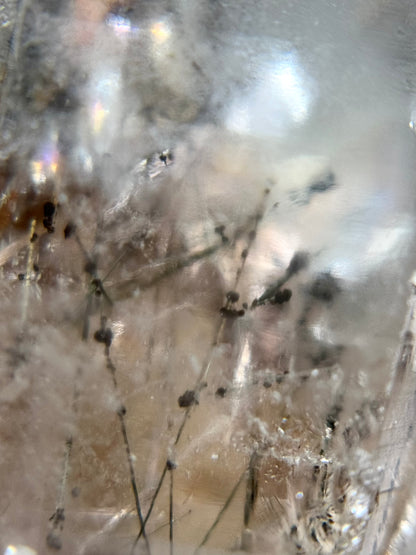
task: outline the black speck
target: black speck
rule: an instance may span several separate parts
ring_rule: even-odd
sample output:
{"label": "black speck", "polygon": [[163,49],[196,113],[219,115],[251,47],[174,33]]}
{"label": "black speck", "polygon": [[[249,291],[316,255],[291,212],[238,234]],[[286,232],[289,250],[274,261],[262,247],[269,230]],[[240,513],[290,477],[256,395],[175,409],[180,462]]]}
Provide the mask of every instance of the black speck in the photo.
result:
{"label": "black speck", "polygon": [[35,262],[33,265],[33,269],[35,272],[39,272],[39,267]]}
{"label": "black speck", "polygon": [[102,287],[102,283],[100,279],[98,278],[93,278],[91,281],[91,285],[98,289],[101,289]]}
{"label": "black speck", "polygon": [[31,243],[34,243],[38,237],[37,233],[35,232],[34,232],[30,240]]}
{"label": "black speck", "polygon": [[159,156],[159,158],[167,167],[168,161],[171,162],[173,161],[174,157],[171,151],[169,150],[164,150]]}
{"label": "black speck", "polygon": [[177,464],[169,459],[168,458],[166,465],[167,469],[169,470],[173,470],[177,468]]}
{"label": "black speck", "polygon": [[73,223],[69,222],[68,222],[64,229],[64,238],[67,239],[71,237],[74,233],[76,229],[76,227]]}
{"label": "black speck", "polygon": [[49,201],[45,203],[43,208],[44,214],[44,218],[48,218],[46,219],[52,218],[55,213],[55,206],[51,201],[50,203]]}
{"label": "black speck", "polygon": [[117,414],[120,416],[125,416],[127,412],[126,407],[123,405],[121,405],[117,411]]}
{"label": "black speck", "polygon": [[53,233],[55,228],[54,229],[53,220],[56,209],[55,205],[51,202],[49,201],[44,204],[43,208],[44,216],[43,221],[43,225],[48,232],[49,233]]}
{"label": "black speck", "polygon": [[227,392],[227,389],[224,387],[220,387],[216,390],[215,394],[217,397],[224,398]]}
{"label": "black speck", "polygon": [[269,380],[265,380],[263,383],[263,385],[266,389],[271,387],[272,385],[272,384]]}
{"label": "black speck", "polygon": [[223,243],[227,243],[229,241],[228,237],[226,237],[224,233],[225,229],[225,227],[224,225],[220,225],[220,226],[215,227],[214,231],[221,237]]}
{"label": "black speck", "polygon": [[179,407],[184,408],[190,407],[191,406],[195,404],[199,404],[194,390],[186,390],[185,393],[178,398],[178,403]]}
{"label": "black speck", "polygon": [[20,281],[24,281],[26,276],[25,275],[24,273],[20,273],[18,274],[18,278]]}
{"label": "black speck", "polygon": [[44,218],[43,221],[43,225],[48,232],[49,233],[53,233],[55,230],[54,226],[52,224],[52,219],[46,218]]}
{"label": "black speck", "polygon": [[98,329],[94,334],[94,338],[97,342],[101,343],[105,343],[105,330],[103,329]]}
{"label": "black speck", "polygon": [[94,333],[94,338],[97,342],[106,344],[106,347],[110,347],[112,342],[113,334],[110,328],[107,328],[103,329],[101,328]]}
{"label": "black speck", "polygon": [[338,405],[335,405],[327,416],[326,419],[326,426],[332,431],[334,431],[337,425],[339,415],[342,410],[342,407]]}
{"label": "black speck", "polygon": [[297,527],[296,525],[292,525],[290,531],[290,535],[292,536],[296,534],[297,534]]}
{"label": "black speck", "polygon": [[223,318],[228,318],[232,319],[244,316],[245,312],[243,309],[238,310],[226,308],[227,307],[223,307],[220,309],[220,313]]}
{"label": "black speck", "polygon": [[246,257],[247,259],[248,253],[248,249],[246,248],[242,251],[241,256],[241,258],[245,259]]}
{"label": "black speck", "polygon": [[238,301],[240,296],[239,293],[238,293],[234,291],[228,291],[226,295],[227,300],[231,302],[232,303],[234,303]]}
{"label": "black speck", "polygon": [[275,295],[271,300],[272,305],[273,304],[283,304],[291,299],[292,295],[292,291],[289,289],[285,289],[282,291],[278,291]]}
{"label": "black speck", "polygon": [[248,305],[245,301],[242,305],[243,309],[247,310],[248,309]]}
{"label": "black speck", "polygon": [[332,415],[328,415],[326,421],[326,426],[332,431],[334,431],[336,427],[337,422],[336,418]]}

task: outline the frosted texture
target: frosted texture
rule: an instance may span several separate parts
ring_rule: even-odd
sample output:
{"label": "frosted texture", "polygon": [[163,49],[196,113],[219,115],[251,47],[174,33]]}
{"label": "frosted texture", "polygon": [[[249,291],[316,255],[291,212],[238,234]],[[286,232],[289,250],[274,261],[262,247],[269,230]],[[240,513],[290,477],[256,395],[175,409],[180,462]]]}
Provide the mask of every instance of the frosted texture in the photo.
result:
{"label": "frosted texture", "polygon": [[0,551],[6,555],[53,553],[88,555],[231,553],[283,554],[384,553],[387,546],[401,554],[414,539],[415,505],[411,475],[415,452],[413,430],[415,378],[413,359],[415,284],[410,280],[415,266],[415,183],[414,88],[416,11],[411,2],[377,1],[187,1],[21,0],[0,6],[0,270],[0,492]]}

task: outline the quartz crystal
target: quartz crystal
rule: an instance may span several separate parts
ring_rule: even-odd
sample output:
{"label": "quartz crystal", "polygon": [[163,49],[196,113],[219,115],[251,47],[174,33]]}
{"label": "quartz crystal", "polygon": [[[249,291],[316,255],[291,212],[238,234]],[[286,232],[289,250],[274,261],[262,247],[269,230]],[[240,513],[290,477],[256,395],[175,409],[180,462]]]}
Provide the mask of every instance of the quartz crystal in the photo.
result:
{"label": "quartz crystal", "polygon": [[145,554],[356,554],[414,553],[416,499],[413,483],[416,374],[413,361],[416,298],[415,205],[416,155],[415,125],[416,9],[412,2],[388,0],[251,0],[231,2],[223,0],[26,0],[4,2],[0,9],[0,532],[0,554],[134,555]]}

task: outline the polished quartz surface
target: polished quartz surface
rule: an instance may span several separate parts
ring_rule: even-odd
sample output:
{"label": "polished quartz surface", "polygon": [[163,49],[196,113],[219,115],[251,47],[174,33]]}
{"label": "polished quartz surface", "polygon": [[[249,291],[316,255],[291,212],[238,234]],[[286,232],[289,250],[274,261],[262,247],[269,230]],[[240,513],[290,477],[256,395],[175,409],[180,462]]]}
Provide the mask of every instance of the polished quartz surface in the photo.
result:
{"label": "polished quartz surface", "polygon": [[415,384],[413,364],[415,237],[415,7],[387,0],[246,2],[167,0],[162,2],[77,0],[72,3],[26,0],[6,3],[0,10],[0,293],[1,297],[0,342],[0,552],[9,555],[53,553],[93,555],[156,553],[366,553],[404,553],[414,538],[414,489],[410,476],[415,454],[412,419]]}

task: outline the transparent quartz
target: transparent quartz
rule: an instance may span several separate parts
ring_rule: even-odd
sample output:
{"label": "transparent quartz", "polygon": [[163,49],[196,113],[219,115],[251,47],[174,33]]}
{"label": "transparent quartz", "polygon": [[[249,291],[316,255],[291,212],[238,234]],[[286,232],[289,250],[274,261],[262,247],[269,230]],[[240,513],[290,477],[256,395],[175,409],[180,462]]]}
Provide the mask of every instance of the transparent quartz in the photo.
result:
{"label": "transparent quartz", "polygon": [[94,555],[255,553],[260,554],[411,553],[415,535],[414,428],[416,376],[413,364],[415,287],[415,117],[416,9],[411,2],[384,0],[323,1],[128,0],[6,1],[0,8],[0,552],[5,555],[67,554]]}

